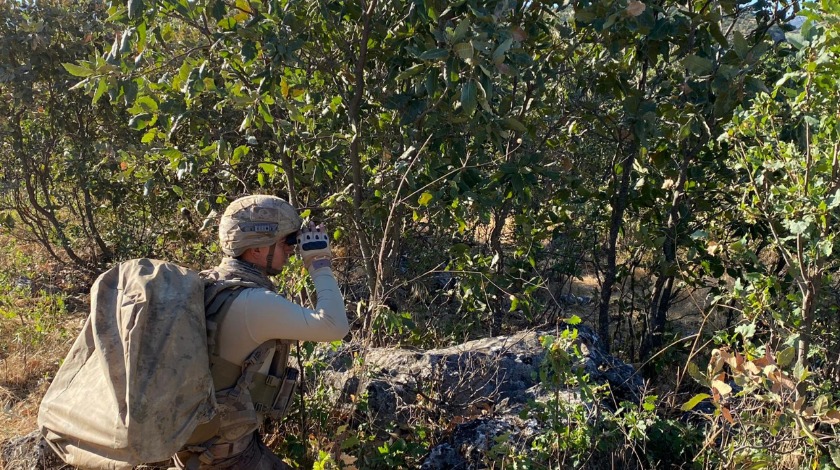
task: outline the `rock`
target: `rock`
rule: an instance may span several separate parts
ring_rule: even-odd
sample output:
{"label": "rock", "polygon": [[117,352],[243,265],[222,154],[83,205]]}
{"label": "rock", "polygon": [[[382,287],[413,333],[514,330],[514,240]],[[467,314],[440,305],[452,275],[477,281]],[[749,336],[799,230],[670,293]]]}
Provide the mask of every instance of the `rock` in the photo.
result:
{"label": "rock", "polygon": [[[418,420],[441,423],[453,423],[447,440],[431,449],[421,468],[428,470],[483,468],[484,455],[502,441],[524,448],[529,439],[542,431],[535,422],[522,420],[518,415],[529,402],[546,402],[557,392],[544,388],[539,379],[546,352],[540,341],[542,335],[559,333],[530,331],[513,335],[482,339],[447,348],[424,351],[397,349],[371,349],[365,357],[366,367],[359,372],[350,368],[352,353],[349,348],[332,357],[336,372],[326,373],[326,378],[340,392],[339,403],[351,403],[351,396],[366,395],[366,406],[360,407],[356,419],[373,423],[383,430],[393,425],[409,431]],[[582,360],[572,367],[582,367],[592,383],[609,384],[614,402],[629,401],[638,403],[642,395],[643,381],[634,368],[605,352],[597,335],[589,327],[579,326],[576,344],[583,354]],[[565,402],[581,404],[576,390],[562,390],[560,395]]]}
{"label": "rock", "polygon": [[0,468],[7,470],[47,470],[65,468],[67,467],[61,460],[49,447],[43,439],[38,431],[34,431],[27,435],[4,442],[0,448]]}
{"label": "rock", "polygon": [[458,425],[453,431],[449,442],[433,447],[421,466],[421,470],[466,469],[478,468],[483,462],[483,456],[496,446],[500,440],[507,441],[506,437],[517,427],[503,419],[480,418]]}

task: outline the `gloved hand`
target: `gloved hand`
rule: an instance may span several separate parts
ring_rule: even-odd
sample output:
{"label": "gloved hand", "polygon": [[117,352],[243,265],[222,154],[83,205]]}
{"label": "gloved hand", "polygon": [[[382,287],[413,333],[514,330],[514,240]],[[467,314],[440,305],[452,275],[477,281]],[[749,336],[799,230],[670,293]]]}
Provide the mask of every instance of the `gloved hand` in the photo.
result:
{"label": "gloved hand", "polygon": [[326,266],[331,266],[331,251],[329,241],[329,237],[326,232],[326,228],[321,225],[317,225],[311,221],[308,226],[301,229],[298,238],[298,249],[304,265],[307,269],[317,269]]}

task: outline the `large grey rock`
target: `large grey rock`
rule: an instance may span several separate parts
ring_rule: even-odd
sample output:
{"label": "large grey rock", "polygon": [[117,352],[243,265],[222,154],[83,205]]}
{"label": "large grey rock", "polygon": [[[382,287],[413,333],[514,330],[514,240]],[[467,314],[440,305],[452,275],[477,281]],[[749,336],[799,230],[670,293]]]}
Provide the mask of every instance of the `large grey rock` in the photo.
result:
{"label": "large grey rock", "polygon": [[[445,441],[431,449],[423,465],[424,470],[482,468],[483,455],[495,448],[500,438],[524,449],[530,438],[542,431],[536,422],[519,418],[520,411],[530,402],[545,402],[558,394],[568,403],[581,403],[575,390],[549,390],[540,383],[540,368],[546,357],[546,351],[539,339],[545,334],[560,335],[557,331],[527,331],[515,335],[482,339],[447,348],[424,351],[397,349],[372,349],[364,356],[366,368],[350,368],[350,351],[345,351],[333,359],[337,371],[328,375],[328,380],[342,393],[338,403],[349,403],[352,396],[366,395],[366,404],[357,420],[376,423],[382,430],[394,425],[408,431],[417,420],[451,424],[451,432]],[[633,368],[605,352],[597,335],[587,327],[579,326],[575,344],[583,355],[570,366],[588,375],[591,383],[608,384],[616,404],[625,400],[638,403],[642,394],[643,381]]]}

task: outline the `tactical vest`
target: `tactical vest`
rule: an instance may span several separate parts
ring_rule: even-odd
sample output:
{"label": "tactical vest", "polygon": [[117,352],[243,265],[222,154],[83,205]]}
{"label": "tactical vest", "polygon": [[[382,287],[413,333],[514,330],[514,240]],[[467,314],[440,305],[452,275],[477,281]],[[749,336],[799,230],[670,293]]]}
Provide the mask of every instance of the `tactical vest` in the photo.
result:
{"label": "tactical vest", "polygon": [[[216,416],[209,422],[199,425],[188,440],[185,450],[200,454],[200,460],[207,463],[220,456],[218,450],[220,444],[235,442],[255,430],[265,415],[278,420],[284,416],[293,400],[298,376],[298,370],[288,366],[291,340],[270,340],[263,343],[250,354],[243,364],[236,364],[222,358],[219,353],[218,336],[231,305],[244,288],[260,287],[240,281],[216,281],[206,287],[205,293],[207,340],[211,374],[218,404]],[[272,350],[274,354],[267,373],[259,372]],[[234,453],[232,446],[227,453]],[[215,452],[208,452],[212,446]]]}

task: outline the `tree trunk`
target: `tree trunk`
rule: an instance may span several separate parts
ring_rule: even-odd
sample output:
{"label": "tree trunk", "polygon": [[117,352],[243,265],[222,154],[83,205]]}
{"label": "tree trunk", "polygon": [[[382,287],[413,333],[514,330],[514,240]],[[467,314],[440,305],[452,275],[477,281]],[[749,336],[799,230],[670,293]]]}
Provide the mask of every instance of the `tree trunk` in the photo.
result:
{"label": "tree trunk", "polygon": [[[370,311],[375,311],[382,295],[382,291],[378,281],[372,246],[365,228],[366,224],[362,210],[362,205],[365,187],[360,151],[363,131],[360,115],[365,86],[365,66],[367,55],[367,46],[371,28],[371,20],[378,0],[371,0],[369,4],[362,3],[362,30],[358,42],[358,53],[354,66],[355,89],[348,106],[349,120],[355,132],[349,148],[350,152],[349,158],[351,165],[353,188],[353,222],[357,239],[363,259],[370,295]],[[367,315],[363,327],[363,334],[369,336],[371,325],[371,315]],[[383,232],[383,237],[388,235]]]}
{"label": "tree trunk", "polygon": [[[494,226],[491,232],[489,242],[492,250],[497,259],[495,270],[496,274],[502,274],[504,271],[504,254],[501,241],[501,236],[508,216],[511,210],[511,199],[506,199],[494,216]],[[503,321],[503,317],[506,313],[504,308],[497,308],[491,307],[491,336],[499,336],[501,332]]]}
{"label": "tree trunk", "polygon": [[802,322],[800,330],[800,338],[798,350],[798,360],[803,367],[807,367],[809,361],[808,354],[812,340],[812,333],[814,318],[814,314],[816,309],[815,300],[820,287],[820,280],[817,278],[809,278],[806,288],[806,292],[802,304]]}
{"label": "tree trunk", "polygon": [[621,180],[618,190],[613,196],[610,203],[611,211],[607,252],[607,261],[604,276],[604,280],[601,287],[598,320],[598,333],[606,351],[610,352],[610,322],[609,311],[613,285],[615,284],[617,273],[616,259],[618,234],[623,224],[623,215],[627,205],[632,170],[635,159],[636,150],[632,149],[627,155],[621,165],[622,169]]}
{"label": "tree trunk", "polygon": [[640,355],[642,360],[648,359],[664,345],[663,338],[667,323],[667,315],[672,298],[673,283],[675,275],[678,238],[678,227],[681,222],[680,208],[685,198],[685,190],[688,174],[688,169],[696,152],[692,149],[686,149],[680,164],[680,172],[674,187],[668,218],[662,230],[665,236],[662,248],[663,260],[652,297],[649,312],[648,332]]}

